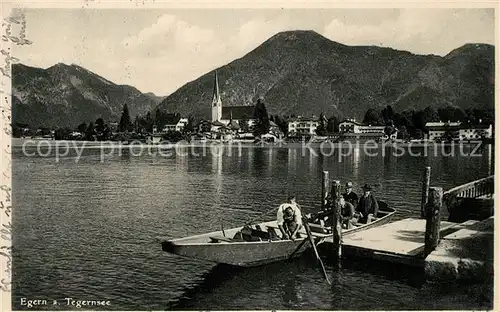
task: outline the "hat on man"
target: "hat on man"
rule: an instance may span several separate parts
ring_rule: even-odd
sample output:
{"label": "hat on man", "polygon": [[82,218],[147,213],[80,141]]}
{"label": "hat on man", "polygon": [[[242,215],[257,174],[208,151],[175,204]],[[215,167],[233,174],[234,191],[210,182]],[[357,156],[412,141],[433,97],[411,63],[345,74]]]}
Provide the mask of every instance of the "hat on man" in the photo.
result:
{"label": "hat on man", "polygon": [[346,184],[346,188],[353,188],[353,186],[352,182],[347,182]]}
{"label": "hat on man", "polygon": [[367,191],[371,191],[372,189],[370,185],[368,184],[366,184],[363,186],[363,190]]}

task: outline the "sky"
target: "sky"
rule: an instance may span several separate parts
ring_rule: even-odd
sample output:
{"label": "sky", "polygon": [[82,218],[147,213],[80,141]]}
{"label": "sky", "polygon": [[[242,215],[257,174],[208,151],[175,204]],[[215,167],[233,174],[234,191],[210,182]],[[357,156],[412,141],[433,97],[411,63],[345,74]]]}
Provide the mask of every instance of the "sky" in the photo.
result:
{"label": "sky", "polygon": [[203,9],[145,9],[137,10],[115,9],[34,9],[22,10],[26,20],[26,37],[34,44],[14,47],[12,55],[25,65],[46,68],[58,63],[77,64],[94,72],[115,83],[132,85],[143,92],[153,92],[158,95],[168,95],[183,85],[214,69],[243,56],[280,31],[303,29],[312,30],[334,41],[349,45],[374,45],[409,51],[418,54],[434,54],[443,56],[466,43],[485,43],[494,44],[494,9],[450,9],[432,8],[428,9]]}

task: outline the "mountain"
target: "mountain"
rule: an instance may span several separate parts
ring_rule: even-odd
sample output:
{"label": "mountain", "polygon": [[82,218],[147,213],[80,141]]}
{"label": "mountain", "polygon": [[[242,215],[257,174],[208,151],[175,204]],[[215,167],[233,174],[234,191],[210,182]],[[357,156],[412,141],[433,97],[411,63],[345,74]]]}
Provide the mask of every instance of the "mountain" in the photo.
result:
{"label": "mountain", "polygon": [[163,99],[153,94],[144,94],[135,88],[127,85],[118,85],[82,67],[75,65],[67,65],[60,63],[46,69],[31,67],[20,64],[12,64],[12,97],[13,119],[14,123],[28,124],[35,127],[40,126],[54,127],[61,126],[75,127],[83,122],[93,122],[101,116],[106,122],[119,121],[124,104],[127,103],[132,119],[138,114],[143,114],[149,111]]}
{"label": "mountain", "polygon": [[[440,107],[450,105],[464,108],[494,108],[494,47],[486,44],[468,44],[453,51],[443,57],[432,55],[418,55],[389,48],[373,46],[348,46],[330,40],[312,31],[286,31],[275,35],[241,58],[217,69],[223,104],[229,106],[251,105],[262,96],[270,114],[294,114],[308,116],[324,112],[328,115],[333,113],[342,117],[356,117],[361,119],[368,108],[380,108],[390,105],[397,111],[413,108],[422,109],[428,106]],[[159,107],[171,113],[176,112],[186,115],[209,118],[214,78],[214,70],[183,86],[163,100]]]}

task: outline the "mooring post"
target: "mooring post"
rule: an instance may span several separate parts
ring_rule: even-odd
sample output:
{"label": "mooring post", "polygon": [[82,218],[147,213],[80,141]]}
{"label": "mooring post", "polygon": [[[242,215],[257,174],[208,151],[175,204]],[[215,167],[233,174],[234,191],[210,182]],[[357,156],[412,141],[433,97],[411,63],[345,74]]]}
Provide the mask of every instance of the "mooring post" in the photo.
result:
{"label": "mooring post", "polygon": [[434,250],[437,246],[439,242],[440,225],[441,217],[440,215],[443,202],[443,189],[438,187],[431,187],[429,190],[429,194],[428,201],[426,207],[426,222],[425,241],[425,245],[424,252],[426,256]]}
{"label": "mooring post", "polygon": [[421,210],[421,218],[425,218],[426,216],[426,211],[425,211],[429,195],[430,180],[431,174],[431,167],[426,167],[425,170],[422,183],[422,189]]}
{"label": "mooring post", "polygon": [[340,263],[341,253],[342,231],[342,227],[341,208],[339,204],[338,199],[340,196],[340,181],[336,180],[332,182],[331,194],[330,195],[332,199],[333,204],[332,215],[332,221],[333,239],[334,255],[335,259]]}
{"label": "mooring post", "polygon": [[323,171],[322,178],[322,190],[321,210],[324,210],[326,206],[326,199],[328,195],[329,185],[329,172],[327,171]]}

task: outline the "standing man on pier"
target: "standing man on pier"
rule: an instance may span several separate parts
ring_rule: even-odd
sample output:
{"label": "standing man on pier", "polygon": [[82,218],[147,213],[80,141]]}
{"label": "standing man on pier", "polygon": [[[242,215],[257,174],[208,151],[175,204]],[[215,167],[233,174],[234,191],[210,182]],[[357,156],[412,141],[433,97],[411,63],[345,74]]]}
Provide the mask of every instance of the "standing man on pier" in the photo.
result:
{"label": "standing man on pier", "polygon": [[359,217],[359,223],[368,223],[372,221],[372,219],[377,217],[378,212],[379,208],[377,200],[371,192],[371,188],[368,184],[364,184],[363,189],[364,193],[359,200],[356,211],[356,213]]}
{"label": "standing man on pier", "polygon": [[300,209],[296,201],[295,196],[289,196],[287,202],[280,205],[277,212],[277,224],[282,234],[283,239],[294,239],[295,237],[300,238],[298,232],[302,226],[302,217]]}

